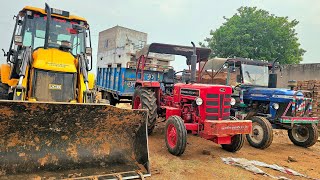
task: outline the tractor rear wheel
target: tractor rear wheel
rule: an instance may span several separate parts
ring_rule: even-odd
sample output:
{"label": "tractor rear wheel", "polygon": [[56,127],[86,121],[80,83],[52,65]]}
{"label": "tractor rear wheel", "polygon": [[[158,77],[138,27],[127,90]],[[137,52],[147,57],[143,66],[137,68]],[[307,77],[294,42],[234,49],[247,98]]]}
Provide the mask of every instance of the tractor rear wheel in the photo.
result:
{"label": "tractor rear wheel", "polygon": [[4,84],[0,82],[0,99],[3,100],[8,100],[9,96],[8,91],[9,88],[8,85]]}
{"label": "tractor rear wheel", "polygon": [[179,156],[183,154],[185,150],[187,142],[187,132],[183,121],[181,117],[177,116],[170,116],[167,120],[165,128],[165,140],[168,151],[172,154],[176,156]]}
{"label": "tractor rear wheel", "polygon": [[271,123],[264,117],[258,116],[253,116],[251,120],[252,120],[252,133],[246,135],[247,140],[251,146],[256,147],[254,148],[264,149],[270,146],[273,140],[273,132]]}
{"label": "tractor rear wheel", "polygon": [[[221,145],[224,150],[231,152],[235,152],[239,150],[243,147],[244,141],[244,135],[240,134],[236,135],[234,135],[231,139],[231,144],[223,144]],[[230,119],[233,120],[239,120],[233,116],[230,116]]]}
{"label": "tractor rear wheel", "polygon": [[151,89],[143,88],[136,88],[136,89],[133,96],[132,109],[147,109],[148,111],[148,134],[150,134],[152,133],[154,128],[155,128],[157,113],[157,100],[155,94]]}
{"label": "tractor rear wheel", "polygon": [[298,146],[305,147],[310,147],[314,145],[317,142],[318,138],[318,130],[316,125],[315,124],[311,124],[309,125],[296,125],[291,129],[288,130],[288,134],[289,138],[292,142],[294,144]]}

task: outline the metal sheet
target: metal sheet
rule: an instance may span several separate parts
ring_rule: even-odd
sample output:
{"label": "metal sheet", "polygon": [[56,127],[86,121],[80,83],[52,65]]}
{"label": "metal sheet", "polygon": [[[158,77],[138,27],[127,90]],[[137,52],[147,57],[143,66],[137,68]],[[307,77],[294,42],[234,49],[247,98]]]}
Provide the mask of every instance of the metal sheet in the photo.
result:
{"label": "metal sheet", "polygon": [[[179,55],[184,56],[189,59],[193,53],[193,47],[191,46],[186,46],[167,44],[157,43],[153,43],[151,44],[146,46],[136,53],[136,58],[138,58],[142,55],[146,55],[150,52],[162,54],[166,54]],[[200,61],[205,61],[208,59],[211,52],[211,49],[207,48],[198,48],[200,47],[196,48],[198,59],[199,57]]]}
{"label": "metal sheet", "polygon": [[122,109],[107,105],[95,104],[41,103],[3,101],[0,101],[0,174],[0,178],[19,179],[27,179],[31,177],[47,177],[66,178],[73,174],[77,177],[106,175],[112,173],[120,173],[129,172],[130,176],[136,176],[138,171],[144,174],[149,174],[149,165],[146,126],[146,118],[147,112],[143,110],[136,110]]}

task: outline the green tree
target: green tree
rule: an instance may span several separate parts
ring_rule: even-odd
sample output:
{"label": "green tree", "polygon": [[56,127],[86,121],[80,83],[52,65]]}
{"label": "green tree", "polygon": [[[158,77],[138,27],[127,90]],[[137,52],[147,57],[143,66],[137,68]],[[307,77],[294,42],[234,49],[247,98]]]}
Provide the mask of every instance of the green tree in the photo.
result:
{"label": "green tree", "polygon": [[295,27],[299,22],[296,20],[289,21],[288,17],[279,17],[269,13],[268,11],[262,10],[255,7],[240,7],[237,13],[230,18],[223,18],[227,21],[223,25],[214,31],[212,29],[210,32],[211,37],[205,39],[205,43],[200,43],[200,45],[210,47],[214,52],[213,56],[224,57],[240,57],[272,61],[276,58],[278,58],[281,64],[297,64],[302,61],[302,57],[306,51],[300,47],[295,29]]}

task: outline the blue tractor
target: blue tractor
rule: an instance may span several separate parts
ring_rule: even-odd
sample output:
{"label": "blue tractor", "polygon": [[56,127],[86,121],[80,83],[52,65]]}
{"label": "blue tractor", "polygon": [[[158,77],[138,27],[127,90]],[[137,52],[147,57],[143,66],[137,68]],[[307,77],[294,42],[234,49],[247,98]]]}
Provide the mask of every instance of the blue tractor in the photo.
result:
{"label": "blue tractor", "polygon": [[[310,117],[310,113],[312,109],[312,98],[305,96],[304,92],[294,90],[292,85],[290,89],[280,88],[276,88],[277,80],[277,74],[274,72],[277,65],[276,61],[270,63],[263,61],[250,60],[241,58],[232,58],[230,59],[216,58],[208,61],[209,62],[202,67],[206,70],[211,68],[212,72],[207,74],[212,74],[211,78],[213,79],[221,72],[227,72],[227,78],[226,83],[230,85],[230,79],[234,79],[236,83],[233,87],[233,96],[236,102],[231,111],[231,115],[241,119],[247,119],[252,120],[252,125],[253,129],[251,134],[247,135],[247,139],[250,145],[256,148],[265,149],[271,145],[273,138],[273,129],[284,129],[288,131],[288,135],[293,144],[303,147],[308,147],[312,146],[317,142],[318,136],[318,132],[317,125],[319,121],[318,117]],[[291,82],[291,85],[295,83]]]}

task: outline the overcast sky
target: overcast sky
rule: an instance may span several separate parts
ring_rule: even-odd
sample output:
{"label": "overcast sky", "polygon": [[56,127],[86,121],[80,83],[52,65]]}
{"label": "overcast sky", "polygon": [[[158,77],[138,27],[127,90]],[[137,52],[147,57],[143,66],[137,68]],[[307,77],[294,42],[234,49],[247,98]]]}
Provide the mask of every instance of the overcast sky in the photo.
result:
{"label": "overcast sky", "polygon": [[[303,63],[320,63],[320,59],[318,55],[320,47],[320,0],[218,0],[119,0],[115,1],[107,0],[8,0],[1,0],[3,7],[0,12],[0,32],[1,36],[0,47],[7,51],[13,30],[14,22],[12,18],[17,12],[27,5],[40,7],[44,7],[46,1],[52,7],[69,11],[73,14],[86,18],[90,24],[93,44],[94,60],[96,60],[98,36],[99,32],[108,28],[119,25],[148,33],[148,43],[157,42],[186,45],[190,45],[190,41],[198,42],[209,36],[210,29],[217,29],[224,21],[223,16],[231,17],[240,6],[256,6],[278,16],[288,16],[291,20],[296,19],[300,22],[297,27],[298,37],[302,47],[307,51],[304,57]],[[4,62],[4,57],[0,56],[1,61]],[[175,61],[174,65],[182,64]]]}

